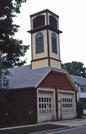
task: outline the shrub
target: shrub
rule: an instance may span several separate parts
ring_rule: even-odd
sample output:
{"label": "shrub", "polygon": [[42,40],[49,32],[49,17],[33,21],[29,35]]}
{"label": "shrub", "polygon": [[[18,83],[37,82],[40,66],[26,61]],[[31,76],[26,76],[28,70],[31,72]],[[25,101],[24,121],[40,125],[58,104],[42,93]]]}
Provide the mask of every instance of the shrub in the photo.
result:
{"label": "shrub", "polygon": [[81,118],[81,117],[83,113],[83,104],[81,102],[77,102],[77,117],[80,118]]}

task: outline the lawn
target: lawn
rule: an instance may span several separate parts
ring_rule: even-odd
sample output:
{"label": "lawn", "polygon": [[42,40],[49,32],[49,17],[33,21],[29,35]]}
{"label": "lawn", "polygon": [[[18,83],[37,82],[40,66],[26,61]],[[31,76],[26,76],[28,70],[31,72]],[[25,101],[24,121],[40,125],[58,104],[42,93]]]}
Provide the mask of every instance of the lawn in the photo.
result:
{"label": "lawn", "polygon": [[30,134],[34,132],[38,132],[47,130],[56,129],[62,128],[66,126],[58,125],[49,124],[45,124],[43,125],[39,125],[27,127],[17,128],[10,129],[4,130],[0,130],[0,134]]}

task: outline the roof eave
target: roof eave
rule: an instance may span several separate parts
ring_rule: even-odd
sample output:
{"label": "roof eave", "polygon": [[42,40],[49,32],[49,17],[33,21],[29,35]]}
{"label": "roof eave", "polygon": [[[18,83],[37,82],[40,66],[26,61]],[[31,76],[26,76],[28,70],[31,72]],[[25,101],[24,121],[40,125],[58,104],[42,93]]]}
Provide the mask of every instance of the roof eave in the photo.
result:
{"label": "roof eave", "polygon": [[48,71],[42,78],[35,86],[36,89],[40,84],[50,72],[52,70],[48,70]]}

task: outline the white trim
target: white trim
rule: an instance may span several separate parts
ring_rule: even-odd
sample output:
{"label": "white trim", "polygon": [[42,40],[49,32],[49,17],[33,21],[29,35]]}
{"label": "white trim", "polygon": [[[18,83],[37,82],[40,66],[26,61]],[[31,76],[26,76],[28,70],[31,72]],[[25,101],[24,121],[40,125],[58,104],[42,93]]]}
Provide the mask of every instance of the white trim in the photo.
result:
{"label": "white trim", "polygon": [[65,90],[57,90],[58,93],[75,93],[75,91]]}
{"label": "white trim", "polygon": [[39,120],[39,104],[38,106],[39,102],[38,104],[39,100],[38,98],[39,94],[39,91],[50,92],[54,93],[52,94],[53,96],[53,112],[54,120],[56,120],[56,101],[55,97],[56,99],[55,93],[55,89],[49,88],[38,88],[37,91],[37,123],[41,122]]}
{"label": "white trim", "polygon": [[38,91],[50,91],[54,92],[56,90],[52,88],[47,88],[43,87],[45,88],[37,88]]}

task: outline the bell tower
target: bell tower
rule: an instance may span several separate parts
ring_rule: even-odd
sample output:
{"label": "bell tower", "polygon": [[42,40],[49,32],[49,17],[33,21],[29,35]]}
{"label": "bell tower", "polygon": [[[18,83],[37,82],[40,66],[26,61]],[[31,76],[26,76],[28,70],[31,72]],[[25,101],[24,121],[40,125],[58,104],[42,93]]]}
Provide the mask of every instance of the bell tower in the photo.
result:
{"label": "bell tower", "polygon": [[62,33],[59,29],[59,16],[47,9],[42,11],[41,11],[37,13],[33,14],[30,16],[31,22],[31,30],[27,32],[30,32],[31,34],[31,43],[32,59],[31,63],[32,65],[32,69],[44,67],[53,67],[61,69],[60,51],[60,43],[59,34]]}

